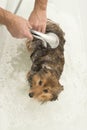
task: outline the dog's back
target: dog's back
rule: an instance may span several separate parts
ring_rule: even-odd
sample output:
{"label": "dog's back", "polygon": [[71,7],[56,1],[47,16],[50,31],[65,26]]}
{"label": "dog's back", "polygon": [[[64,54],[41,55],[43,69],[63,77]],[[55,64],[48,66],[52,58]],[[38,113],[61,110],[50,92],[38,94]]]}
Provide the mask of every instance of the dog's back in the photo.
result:
{"label": "dog's back", "polygon": [[[47,48],[44,46],[42,41],[38,39],[34,38],[34,39],[31,44],[32,48],[31,58],[33,63],[31,69],[34,71],[39,71],[41,68],[43,63],[45,66],[49,66],[50,68],[54,68],[54,70],[57,74],[58,76],[58,80],[63,70],[64,60],[64,45],[65,41],[64,37],[64,33],[61,28],[60,28],[58,24],[57,24],[52,21],[48,20],[46,29],[46,33],[47,33],[51,32],[56,34],[57,35],[59,39],[59,43],[58,47],[54,49],[50,47],[49,43]],[[30,49],[29,42],[27,44],[27,48]]]}
{"label": "dog's back", "polygon": [[46,33],[47,33],[51,32],[56,34],[58,36],[59,40],[59,44],[57,48],[51,48],[50,43],[48,44],[47,42],[47,45],[49,46],[45,47],[42,40],[34,38],[32,42],[27,42],[27,46],[28,50],[31,50],[31,57],[32,63],[31,70],[28,72],[27,77],[27,78],[29,82],[31,87],[30,90],[29,94],[31,98],[32,93],[33,94],[32,98],[33,97],[43,102],[48,101],[52,101],[57,99],[59,94],[63,89],[63,87],[60,83],[59,81],[61,74],[63,70],[64,62],[64,42],[65,44],[64,34],[60,27],[55,23],[52,21],[48,20],[46,29]]}
{"label": "dog's back", "polygon": [[59,44],[57,48],[53,49],[51,48],[48,55],[49,55],[50,58],[53,63],[53,65],[51,62],[51,67],[55,67],[54,68],[57,73],[58,77],[59,78],[63,70],[64,62],[64,46],[65,42],[64,35],[65,35],[61,28],[60,28],[58,24],[57,24],[52,21],[48,21],[47,24],[46,33],[51,32],[55,33],[58,37],[59,39]]}

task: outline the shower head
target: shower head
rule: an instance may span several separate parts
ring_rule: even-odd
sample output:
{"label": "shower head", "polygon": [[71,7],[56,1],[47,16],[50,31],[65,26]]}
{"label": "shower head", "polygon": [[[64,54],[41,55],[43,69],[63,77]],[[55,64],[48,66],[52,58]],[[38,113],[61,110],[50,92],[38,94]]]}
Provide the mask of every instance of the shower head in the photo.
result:
{"label": "shower head", "polygon": [[45,47],[47,47],[47,43],[49,43],[51,47],[51,48],[55,48],[59,45],[59,41],[58,36],[54,33],[50,32],[45,34],[31,29],[30,31],[35,38],[40,39],[43,41]]}

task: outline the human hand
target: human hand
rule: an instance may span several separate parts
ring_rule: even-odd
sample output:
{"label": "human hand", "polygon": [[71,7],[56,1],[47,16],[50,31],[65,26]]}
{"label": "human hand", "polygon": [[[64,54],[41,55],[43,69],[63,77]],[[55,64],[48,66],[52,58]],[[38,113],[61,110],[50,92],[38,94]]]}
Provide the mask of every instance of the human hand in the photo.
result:
{"label": "human hand", "polygon": [[46,27],[46,20],[47,22],[46,14],[46,10],[41,10],[35,9],[37,10],[34,9],[31,14],[29,18],[29,23],[31,24],[32,28],[40,32],[45,33]]}
{"label": "human hand", "polygon": [[19,16],[12,14],[10,14],[7,19],[6,26],[8,30],[11,34],[13,37],[20,38],[29,38],[29,40],[33,40],[33,37],[29,31],[29,29],[31,29],[32,28],[29,22],[30,21],[28,21],[25,19]]}

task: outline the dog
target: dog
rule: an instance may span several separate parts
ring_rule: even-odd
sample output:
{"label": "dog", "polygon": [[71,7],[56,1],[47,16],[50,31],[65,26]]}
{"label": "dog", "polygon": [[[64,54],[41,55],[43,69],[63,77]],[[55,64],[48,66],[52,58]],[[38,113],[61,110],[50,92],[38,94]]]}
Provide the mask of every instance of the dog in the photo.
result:
{"label": "dog", "polygon": [[47,47],[45,47],[42,40],[34,38],[32,42],[28,41],[26,43],[27,48],[31,53],[30,57],[32,62],[31,70],[29,71],[27,75],[27,79],[30,85],[29,96],[31,98],[37,99],[39,101],[43,103],[49,101],[54,101],[58,99],[58,96],[63,89],[63,87],[60,83],[59,80],[62,73],[65,61],[64,58],[64,43],[65,45],[64,33],[60,27],[59,26],[59,25],[54,22],[48,19],[46,29],[46,33],[47,33],[51,32],[56,34],[58,36],[59,40],[59,44],[56,48],[52,48],[49,43],[47,43]]}

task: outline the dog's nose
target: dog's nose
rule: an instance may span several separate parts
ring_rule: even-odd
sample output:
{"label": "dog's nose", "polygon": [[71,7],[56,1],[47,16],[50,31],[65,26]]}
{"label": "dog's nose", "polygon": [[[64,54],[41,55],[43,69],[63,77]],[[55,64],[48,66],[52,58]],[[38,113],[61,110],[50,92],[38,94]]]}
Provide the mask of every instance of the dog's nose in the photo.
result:
{"label": "dog's nose", "polygon": [[31,99],[34,95],[34,93],[29,93],[29,97],[31,97]]}

